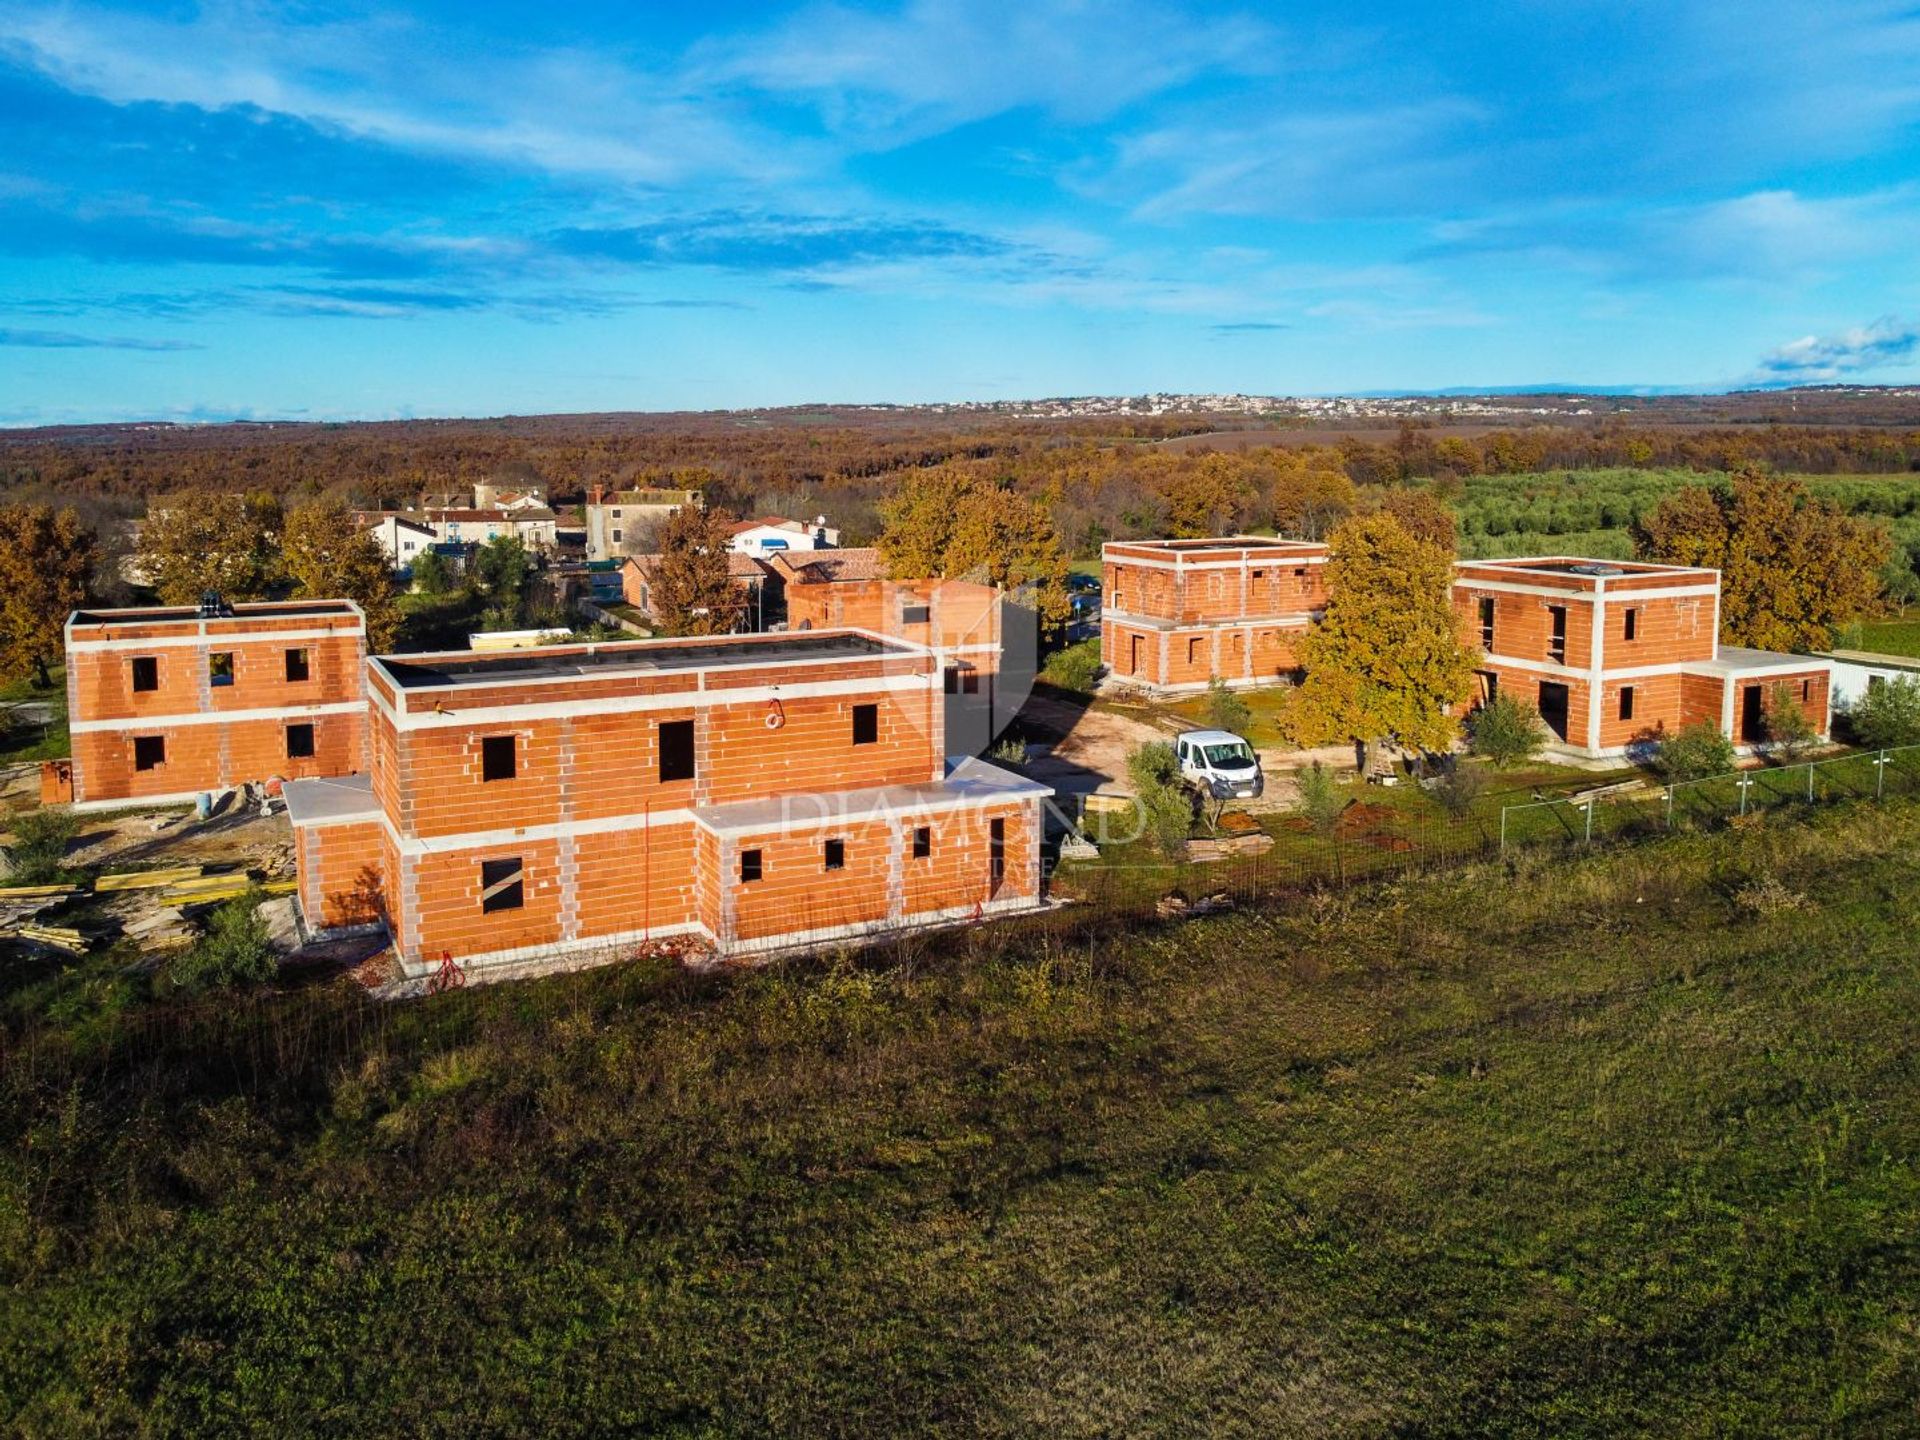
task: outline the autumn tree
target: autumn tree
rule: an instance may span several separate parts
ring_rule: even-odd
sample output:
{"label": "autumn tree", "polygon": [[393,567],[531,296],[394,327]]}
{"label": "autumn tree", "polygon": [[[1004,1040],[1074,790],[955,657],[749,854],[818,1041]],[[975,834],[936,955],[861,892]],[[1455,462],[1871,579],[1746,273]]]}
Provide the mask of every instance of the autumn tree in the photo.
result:
{"label": "autumn tree", "polygon": [[298,597],[319,599],[342,598],[358,603],[365,616],[369,646],[376,652],[391,651],[399,631],[399,617],[390,565],[385,553],[370,533],[356,526],[351,510],[341,498],[327,498],[297,507],[286,513],[282,543],[282,566]]}
{"label": "autumn tree", "polygon": [[279,500],[265,493],[178,493],[151,506],[140,531],[139,564],[162,602],[175,605],[196,603],[209,591],[228,599],[256,599],[265,596],[276,577],[282,518]]}
{"label": "autumn tree", "polygon": [[1271,496],[1271,513],[1275,529],[1281,536],[1316,541],[1322,539],[1353,512],[1358,503],[1357,489],[1343,470],[1324,466],[1284,468],[1276,479]]}
{"label": "autumn tree", "polygon": [[1642,557],[1667,563],[1714,568],[1721,572],[1721,641],[1770,650],[1805,651],[1829,646],[1834,627],[1873,609],[1881,596],[1881,575],[1890,554],[1890,539],[1881,527],[1847,516],[1835,503],[1811,496],[1802,483],[1748,469],[1735,473],[1725,487],[1688,486],[1665,498],[1638,526],[1635,538]]}
{"label": "autumn tree", "polygon": [[1439,547],[1451,555],[1458,550],[1458,529],[1454,511],[1427,489],[1396,488],[1385,492],[1377,506],[1378,511],[1393,515],[1414,538]]}
{"label": "autumn tree", "polygon": [[651,606],[664,632],[674,635],[727,634],[736,628],[746,603],[741,586],[730,577],[729,557],[734,519],[726,510],[705,510],[689,505],[675,510],[658,528],[659,551],[650,576]]}
{"label": "autumn tree", "polygon": [[930,470],[909,480],[899,493],[881,504],[884,526],[878,545],[893,579],[955,579],[981,577],[1004,590],[1032,585],[1035,608],[1044,623],[1055,628],[1067,622],[1072,612],[1065,586],[1067,565],[1046,499],[1029,498],[982,478],[952,471]]}
{"label": "autumn tree", "polygon": [[98,556],[97,535],[70,507],[57,511],[46,505],[0,507],[0,678],[13,679],[29,674],[41,689],[51,685],[50,664],[63,650],[65,620],[86,598],[88,581]]}
{"label": "autumn tree", "polygon": [[1203,456],[1198,464],[1171,476],[1164,488],[1167,533],[1176,538],[1198,538],[1236,532],[1243,528],[1258,494],[1244,463],[1232,456],[1216,453]]}
{"label": "autumn tree", "polygon": [[1405,745],[1432,751],[1449,749],[1459,730],[1453,711],[1472,694],[1474,655],[1461,643],[1452,603],[1450,556],[1438,546],[1416,538],[1391,514],[1379,512],[1348,521],[1333,533],[1327,577],[1328,598],[1323,619],[1302,637],[1298,654],[1307,676],[1293,696],[1287,720],[1296,740],[1310,745],[1350,739],[1360,750],[1363,775],[1372,744],[1390,737]]}

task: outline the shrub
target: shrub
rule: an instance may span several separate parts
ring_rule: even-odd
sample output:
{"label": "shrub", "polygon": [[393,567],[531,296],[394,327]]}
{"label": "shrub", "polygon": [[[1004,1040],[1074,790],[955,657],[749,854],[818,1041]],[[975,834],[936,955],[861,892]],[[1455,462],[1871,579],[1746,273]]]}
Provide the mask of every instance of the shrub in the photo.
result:
{"label": "shrub", "polygon": [[987,758],[998,763],[1018,765],[1024,764],[1027,759],[1027,741],[1019,732],[1010,730],[992,743],[987,752]]}
{"label": "shrub", "polygon": [[1653,761],[1655,768],[1670,781],[1692,780],[1729,772],[1736,767],[1737,757],[1732,743],[1713,722],[1702,720],[1686,726],[1668,736],[1658,744]]}
{"label": "shrub", "polygon": [[1145,835],[1164,856],[1175,857],[1192,829],[1193,819],[1192,797],[1179,773],[1178,762],[1172,746],[1164,742],[1150,742],[1137,747],[1128,758],[1127,768],[1139,807]]}
{"label": "shrub", "polygon": [[450,564],[444,556],[433,550],[426,550],[411,565],[411,575],[414,588],[424,596],[439,596],[448,593],[453,587],[454,578]]}
{"label": "shrub", "polygon": [[253,889],[222,904],[214,914],[206,936],[170,963],[167,979],[174,988],[195,992],[259,983],[272,978],[278,963],[269,943],[266,926],[257,911],[263,897],[259,889]]}
{"label": "shrub", "polygon": [[1299,808],[1317,834],[1330,836],[1348,803],[1333,770],[1316,760],[1298,774],[1297,782],[1300,795]]}
{"label": "shrub", "polygon": [[1858,742],[1870,748],[1887,749],[1920,743],[1920,679],[1900,676],[1869,687],[1864,694],[1853,702],[1847,713],[1850,728]]}
{"label": "shrub", "polygon": [[11,883],[23,885],[41,884],[61,869],[70,843],[80,827],[78,818],[70,811],[44,808],[20,812],[7,823],[16,840],[12,850],[13,868]]}
{"label": "shrub", "polygon": [[1250,709],[1242,698],[1231,690],[1220,677],[1215,677],[1209,682],[1206,713],[1209,724],[1214,728],[1235,733],[1243,733],[1249,726],[1252,718]]}
{"label": "shrub", "polygon": [[1039,678],[1061,689],[1078,693],[1091,693],[1101,665],[1100,640],[1095,637],[1055,651],[1047,657]]}
{"label": "shrub", "polygon": [[1770,750],[1790,762],[1800,760],[1819,740],[1819,733],[1789,685],[1782,683],[1774,686],[1769,694],[1765,716],[1765,725]]}
{"label": "shrub", "polygon": [[1473,805],[1484,791],[1486,782],[1485,772],[1456,760],[1433,787],[1432,793],[1451,819],[1463,820],[1471,813]]}
{"label": "shrub", "polygon": [[1502,769],[1532,759],[1547,741],[1547,731],[1536,709],[1511,695],[1500,692],[1482,705],[1468,720],[1471,752]]}

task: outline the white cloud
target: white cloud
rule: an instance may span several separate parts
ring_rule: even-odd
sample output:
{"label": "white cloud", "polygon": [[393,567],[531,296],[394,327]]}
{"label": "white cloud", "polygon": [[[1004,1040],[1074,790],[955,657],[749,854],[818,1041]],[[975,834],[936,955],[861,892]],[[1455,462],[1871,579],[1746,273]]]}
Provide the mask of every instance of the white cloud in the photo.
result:
{"label": "white cloud", "polygon": [[831,3],[810,7],[764,35],[741,44],[702,47],[695,68],[704,78],[779,94],[808,97],[832,131],[866,145],[890,146],[1011,110],[1029,107],[1080,125],[1109,117],[1150,96],[1176,89],[1204,72],[1253,72],[1271,65],[1278,41],[1269,25],[1233,14],[1197,17],[1148,0],[913,0],[896,13],[874,14]]}
{"label": "white cloud", "polygon": [[1920,322],[1885,317],[1870,324],[1826,336],[1806,336],[1779,347],[1762,358],[1753,377],[1763,382],[1804,384],[1835,381],[1869,372],[1913,366],[1920,347]]}

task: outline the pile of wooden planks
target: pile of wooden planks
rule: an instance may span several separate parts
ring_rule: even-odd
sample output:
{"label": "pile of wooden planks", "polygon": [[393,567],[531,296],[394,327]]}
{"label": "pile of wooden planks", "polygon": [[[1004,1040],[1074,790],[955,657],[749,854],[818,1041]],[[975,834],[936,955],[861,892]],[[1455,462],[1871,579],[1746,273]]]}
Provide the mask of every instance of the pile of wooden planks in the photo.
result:
{"label": "pile of wooden planks", "polygon": [[101,875],[94,883],[95,891],[101,893],[167,887],[198,878],[204,874],[205,867],[199,863],[159,869]]}
{"label": "pile of wooden planks", "polygon": [[125,927],[126,933],[137,942],[141,951],[149,954],[187,947],[198,937],[199,931],[179,909],[170,908],[152,912],[127,923]]}
{"label": "pile of wooden planks", "polygon": [[12,933],[41,945],[52,947],[74,955],[84,954],[89,947],[89,938],[76,928],[44,925],[33,922],[22,922],[9,927]]}

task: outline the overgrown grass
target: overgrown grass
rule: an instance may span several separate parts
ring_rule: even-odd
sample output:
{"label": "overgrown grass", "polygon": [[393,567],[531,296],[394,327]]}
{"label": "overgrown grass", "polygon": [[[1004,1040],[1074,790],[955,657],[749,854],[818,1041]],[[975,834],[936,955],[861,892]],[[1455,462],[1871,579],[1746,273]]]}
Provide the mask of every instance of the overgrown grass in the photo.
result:
{"label": "overgrown grass", "polygon": [[18,723],[0,727],[0,766],[23,764],[71,755],[63,666],[55,666],[51,673],[51,685],[44,690],[34,686],[30,676],[0,687],[0,707],[28,703],[47,706],[52,718],[45,727]]}
{"label": "overgrown grass", "polygon": [[1591,1435],[1886,1435],[1910,1430],[1919,1391],[1920,1082],[1910,1035],[1920,1004],[1920,809],[1905,803],[1810,811],[1739,834],[1683,838],[1564,864],[1481,869],[1176,927],[1121,926],[1088,909],[896,949],[864,966],[826,961],[708,979],[639,965],[377,1009],[339,989],[148,1008],[122,1028],[17,1032],[0,1061],[0,1430],[18,1434]]}

